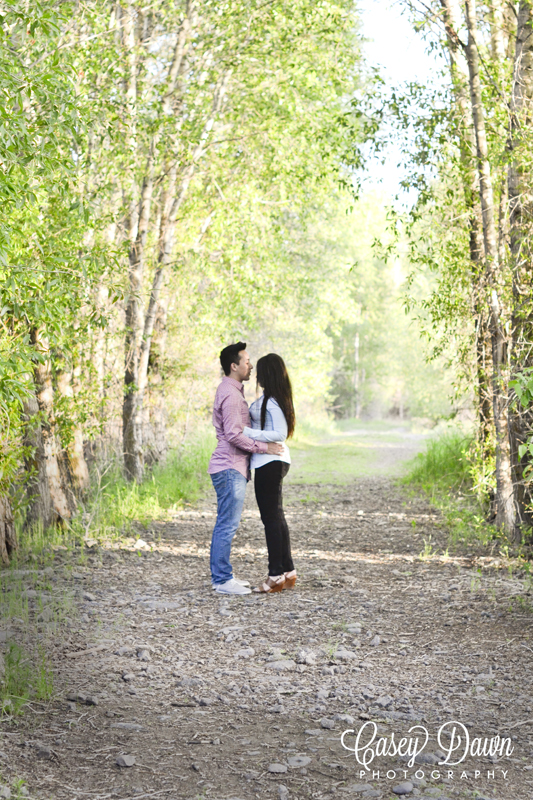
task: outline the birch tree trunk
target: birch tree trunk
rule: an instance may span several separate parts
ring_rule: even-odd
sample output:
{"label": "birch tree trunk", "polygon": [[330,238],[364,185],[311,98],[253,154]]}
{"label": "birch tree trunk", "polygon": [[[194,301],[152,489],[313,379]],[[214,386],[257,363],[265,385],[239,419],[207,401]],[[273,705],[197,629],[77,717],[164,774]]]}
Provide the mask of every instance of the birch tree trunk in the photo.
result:
{"label": "birch tree trunk", "polygon": [[[145,315],[142,305],[142,289],[144,270],[144,253],[150,223],[154,185],[154,170],[156,154],[160,139],[160,131],[156,131],[150,143],[150,151],[138,207],[130,206],[129,238],[130,242],[128,279],[129,285],[129,295],[126,312],[125,363],[123,414],[123,443],[125,472],[128,478],[141,483],[144,474],[143,453],[143,395],[146,382],[147,364],[150,348],[150,341],[146,346],[146,336],[151,337],[154,316],[153,301],[157,304],[164,271],[158,266],[153,282],[149,308]],[[191,19],[195,19],[195,3],[190,2],[178,33],[165,91],[161,96],[160,113],[167,116],[171,111],[171,101],[175,93],[183,69],[192,27]],[[129,106],[133,107],[137,89],[136,82],[137,67],[130,58],[131,67],[126,92]],[[130,31],[124,42],[129,52],[134,45],[134,38]],[[136,147],[132,140],[132,148]]]}
{"label": "birch tree trunk", "polygon": [[[93,336],[91,360],[96,374],[99,406],[98,417],[103,419],[103,407],[106,389],[105,363],[106,341],[106,337],[108,333],[103,327],[98,326]],[[95,302],[95,307],[100,314],[105,312],[109,294],[107,286],[102,281],[97,288]]]}
{"label": "birch tree trunk", "polygon": [[[42,448],[39,452],[42,456],[46,475],[52,513],[59,521],[70,519],[75,503],[74,497],[66,485],[65,474],[61,464],[61,449],[56,436],[53,401],[54,397],[52,382],[49,346],[47,341],[37,329],[31,329],[31,342],[44,360],[37,363],[34,370],[37,401],[41,418],[40,424]],[[40,484],[45,491],[45,486]]]}
{"label": "birch tree trunk", "polygon": [[[531,150],[533,142],[533,3],[529,0],[521,0],[518,11],[515,56],[511,105],[511,120],[509,142],[510,157],[508,175],[508,185],[510,220],[510,244],[513,287],[513,318],[512,369],[517,372],[533,367],[532,343],[533,339],[533,188],[531,176],[532,161]],[[519,518],[520,523],[529,527],[533,524],[533,515],[530,508],[533,493],[524,477],[524,467],[531,465],[526,455],[521,462],[517,448],[531,436],[533,425],[533,411],[516,408],[511,411],[512,456]]]}
{"label": "birch tree trunk", "polygon": [[168,294],[160,298],[157,309],[148,368],[148,388],[149,401],[145,416],[143,437],[147,450],[147,455],[152,463],[164,461],[168,450],[167,429],[167,404],[164,391],[164,362],[167,334],[167,319],[171,299]]}
{"label": "birch tree trunk", "polygon": [[25,400],[23,413],[25,428],[23,443],[25,450],[25,470],[28,477],[25,489],[27,501],[25,524],[28,527],[41,523],[45,528],[51,525],[54,520],[51,497],[48,480],[37,397],[33,396]]}
{"label": "birch tree trunk", "polygon": [[135,373],[131,372],[130,381],[126,385],[126,392],[123,410],[123,422],[126,472],[130,478],[138,481],[142,480],[143,471],[142,429],[144,396],[147,386],[150,354],[157,309],[167,267],[172,258],[175,240],[175,230],[178,214],[186,197],[198,164],[205,150],[207,142],[224,97],[231,72],[227,70],[215,88],[211,112],[203,127],[199,140],[192,153],[189,164],[184,170],[178,184],[178,170],[176,161],[171,167],[166,191],[163,202],[159,235],[157,264],[153,278],[149,302],[144,319],[139,356],[130,359],[135,369]]}
{"label": "birch tree trunk", "polygon": [[[98,325],[93,331],[91,351],[91,358],[96,374],[98,390],[99,409],[98,416],[99,420],[103,420],[105,399],[107,389],[106,370],[106,350],[110,333],[108,328]],[[119,187],[115,184],[111,193],[110,204],[110,220],[105,229],[104,240],[111,249],[116,245],[118,237],[118,227],[117,222],[121,209],[122,196]],[[108,312],[109,302],[108,274],[106,270],[101,277],[95,289],[94,298],[94,306],[98,314],[104,315]]]}
{"label": "birch tree trunk", "polygon": [[516,537],[516,509],[512,473],[508,419],[508,364],[507,341],[502,322],[503,310],[501,295],[501,279],[499,269],[498,241],[495,220],[492,179],[489,158],[479,70],[479,55],[477,43],[477,29],[475,0],[466,0],[465,4],[468,39],[466,46],[472,114],[476,141],[477,159],[485,257],[485,269],[489,308],[489,327],[491,339],[492,363],[492,383],[496,452],[496,526],[512,537]]}
{"label": "birch tree trunk", "polygon": [[130,248],[129,259],[129,297],[126,309],[125,370],[125,392],[123,408],[123,439],[125,471],[129,478],[138,482],[142,481],[143,475],[142,446],[142,409],[137,402],[137,389],[139,381],[139,348],[142,335],[144,316],[142,305],[142,286],[144,267],[144,248],[147,236],[153,187],[153,175],[145,179],[143,186],[137,234]]}
{"label": "birch tree trunk", "polygon": [[359,420],[361,411],[360,384],[360,363],[359,365],[360,357],[360,342],[359,331],[356,330],[354,342],[354,376],[353,380],[354,386],[355,412],[355,418]]}
{"label": "birch tree trunk", "polygon": [[[72,441],[68,444],[67,450],[69,465],[69,471],[74,487],[78,492],[83,493],[89,489],[90,481],[89,472],[84,453],[84,441],[83,430],[78,423],[74,428],[72,436]],[[57,380],[57,385],[58,393],[67,398],[74,399],[73,373],[65,371],[58,373]],[[74,380],[79,380],[79,376],[74,375]],[[78,372],[78,368],[73,372]]]}
{"label": "birch tree trunk", "polygon": [[476,138],[469,95],[469,75],[468,68],[457,32],[460,27],[461,12],[457,0],[441,0],[441,5],[444,11],[444,20],[450,64],[450,74],[454,95],[459,127],[459,141],[463,191],[469,226],[469,252],[471,267],[473,306],[475,321],[475,343],[479,439],[483,459],[489,458],[490,445],[489,441],[493,422],[491,388],[489,379],[490,343],[486,305],[484,301],[485,288],[483,284],[484,278],[483,268],[484,254],[479,186],[476,164]]}
{"label": "birch tree trunk", "polygon": [[490,32],[491,34],[491,53],[493,61],[497,65],[503,65],[507,55],[508,42],[509,38],[505,10],[506,2],[505,4],[500,0],[490,0],[489,5]]}
{"label": "birch tree trunk", "polygon": [[[125,106],[127,145],[133,161],[131,165],[131,178],[128,190],[129,197],[128,220],[127,224],[129,241],[128,294],[125,316],[125,354],[123,420],[123,445],[125,472],[129,478],[140,482],[142,478],[142,443],[139,437],[141,432],[137,430],[138,420],[135,411],[135,388],[138,376],[138,349],[142,332],[143,313],[142,308],[142,280],[143,260],[139,245],[139,202],[136,177],[137,145],[137,126],[136,122],[137,108],[137,40],[135,26],[135,6],[131,1],[125,9],[121,7],[122,41],[125,56],[126,70],[123,86]],[[151,193],[151,185],[146,186],[146,180],[143,186],[142,197]]]}

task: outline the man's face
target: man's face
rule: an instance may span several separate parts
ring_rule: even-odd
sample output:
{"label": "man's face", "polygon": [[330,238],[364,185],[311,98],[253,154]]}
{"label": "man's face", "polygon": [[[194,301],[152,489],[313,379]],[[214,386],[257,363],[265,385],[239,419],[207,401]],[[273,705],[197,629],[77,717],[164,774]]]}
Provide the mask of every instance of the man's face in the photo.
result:
{"label": "man's face", "polygon": [[231,377],[241,382],[249,380],[253,367],[250,361],[249,354],[244,350],[239,353],[240,357],[240,361],[238,365],[232,364],[231,367]]}

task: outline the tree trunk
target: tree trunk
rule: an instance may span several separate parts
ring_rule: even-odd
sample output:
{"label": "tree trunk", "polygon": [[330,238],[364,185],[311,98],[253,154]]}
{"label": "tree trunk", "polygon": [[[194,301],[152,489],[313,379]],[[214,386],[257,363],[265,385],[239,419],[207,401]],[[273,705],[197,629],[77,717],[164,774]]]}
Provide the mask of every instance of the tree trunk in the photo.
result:
{"label": "tree trunk", "polygon": [[167,405],[165,400],[164,383],[164,361],[167,333],[167,317],[170,305],[170,298],[168,295],[160,300],[157,308],[148,371],[148,390],[149,400],[145,423],[146,429],[143,435],[147,450],[147,456],[151,462],[164,462],[168,450],[167,427]]}
{"label": "tree trunk", "polygon": [[[150,144],[150,152],[138,207],[134,202],[130,203],[130,216],[129,233],[130,243],[128,279],[129,283],[129,296],[126,310],[125,361],[123,415],[123,445],[125,474],[131,480],[141,482],[144,474],[143,451],[143,402],[154,315],[153,304],[157,302],[164,274],[164,264],[158,266],[153,283],[149,307],[145,316],[142,306],[142,290],[144,266],[144,251],[150,222],[154,184],[154,167],[160,132],[155,132]],[[185,56],[190,43],[191,22],[189,17],[196,14],[194,2],[189,2],[184,19],[180,27],[168,76],[167,87],[160,103],[162,113],[168,117],[172,109],[172,101],[184,64]],[[129,78],[124,88],[129,108],[134,108],[136,104],[136,62],[131,54],[134,47],[133,25],[124,35],[124,43],[127,50],[130,65]],[[131,134],[131,147],[135,148],[135,136]]]}
{"label": "tree trunk", "polygon": [[[444,19],[450,63],[450,73],[455,100],[459,129],[458,133],[464,198],[468,219],[473,308],[475,321],[475,350],[477,389],[478,437],[482,458],[484,462],[491,456],[491,431],[493,426],[492,397],[489,373],[490,336],[486,309],[483,267],[484,253],[479,186],[476,164],[476,139],[468,90],[469,84],[468,64],[464,57],[457,31],[460,27],[460,8],[457,0],[440,0],[444,11]],[[496,514],[491,508],[491,517]]]}
{"label": "tree trunk", "polygon": [[[513,290],[513,336],[511,360],[513,372],[518,373],[533,366],[533,355],[531,351],[533,332],[533,252],[532,248],[533,224],[533,201],[530,169],[533,135],[533,5],[531,0],[521,0],[518,12],[509,143],[510,157],[508,175],[508,186],[510,217],[510,243]],[[533,497],[529,480],[524,477],[524,469],[531,466],[531,460],[526,456],[520,461],[517,448],[531,436],[533,427],[533,409],[522,410],[517,407],[511,411],[511,433],[513,469],[515,479],[519,520],[521,524],[530,527],[533,523],[533,515],[530,508]]]}
{"label": "tree trunk", "polygon": [[504,5],[501,0],[490,0],[489,4],[490,14],[489,12],[491,39],[491,53],[493,61],[497,66],[503,65],[506,59],[508,42],[508,35],[505,22]]}
{"label": "tree trunk", "polygon": [[355,418],[359,420],[361,411],[360,386],[360,367],[359,363],[360,359],[360,342],[359,331],[356,330],[354,342],[354,377],[353,381],[354,385],[355,413]]}
{"label": "tree trunk", "polygon": [[[83,430],[78,423],[74,428],[72,436],[72,440],[67,447],[69,473],[71,477],[75,489],[81,494],[85,492],[89,489],[90,481],[89,472],[84,453],[84,441]],[[58,374],[57,379],[58,394],[73,400],[74,396],[74,389],[72,379],[72,373],[64,371]]]}
{"label": "tree trunk", "polygon": [[16,541],[14,523],[10,501],[8,495],[0,496],[0,558],[3,564],[7,566],[10,560],[10,555],[16,548]]}
{"label": "tree trunk", "polygon": [[61,449],[56,438],[53,399],[53,393],[50,358],[48,342],[36,328],[31,330],[31,341],[44,360],[36,364],[34,372],[35,378],[37,402],[41,413],[41,429],[42,451],[50,496],[52,510],[60,521],[70,519],[75,503],[74,496],[66,484],[64,472],[61,467]]}
{"label": "tree trunk", "polygon": [[138,44],[135,26],[135,13],[134,4],[129,2],[126,9],[121,8],[122,26],[122,41],[125,57],[126,67],[123,87],[126,139],[133,161],[130,167],[130,184],[128,188],[128,237],[130,245],[129,253],[128,286],[129,290],[125,318],[125,350],[123,420],[123,444],[125,473],[131,480],[142,481],[142,443],[139,438],[140,433],[135,406],[135,391],[138,373],[138,349],[142,332],[143,317],[142,304],[142,280],[143,260],[140,245],[144,238],[139,233],[139,214],[146,191],[151,192],[152,186],[147,187],[145,180],[140,199],[136,177],[137,159],[137,85],[138,63],[137,56]]}
{"label": "tree trunk", "polygon": [[53,524],[55,517],[52,508],[52,501],[48,481],[38,401],[33,395],[25,400],[23,416],[25,425],[23,443],[25,450],[25,470],[28,477],[25,488],[27,501],[25,520],[25,526],[30,527],[37,524],[41,524],[46,528]]}
{"label": "tree trunk", "polygon": [[[99,403],[98,418],[103,419],[103,408],[106,391],[105,358],[106,348],[106,338],[108,331],[99,325],[94,332],[92,344],[92,363],[96,376]],[[99,285],[96,293],[95,304],[98,313],[104,314],[106,310],[106,305],[108,300],[109,292],[103,279]]]}
{"label": "tree trunk", "polygon": [[[193,151],[189,165],[183,171],[177,192],[177,163],[173,165],[169,171],[169,179],[163,202],[159,236],[157,266],[154,274],[148,307],[144,318],[139,355],[133,347],[133,336],[131,332],[127,340],[125,392],[123,411],[123,427],[126,474],[133,480],[140,481],[143,475],[143,455],[142,438],[144,397],[148,380],[148,368],[157,309],[166,269],[172,258],[177,215],[186,197],[199,160],[203,154],[216,117],[220,110],[230,76],[232,71],[227,69],[215,88],[211,113],[204,125],[198,142]],[[126,319],[126,326],[133,325],[133,315]]]}
{"label": "tree trunk", "polygon": [[498,248],[494,209],[491,169],[489,159],[479,71],[479,56],[477,44],[477,28],[475,0],[465,0],[468,41],[466,46],[472,114],[476,139],[477,161],[485,256],[485,266],[489,307],[489,326],[491,339],[493,408],[496,446],[496,526],[512,537],[516,537],[516,509],[513,484],[507,410],[508,384],[507,341],[502,322],[503,310],[500,296],[501,282],[498,259]]}

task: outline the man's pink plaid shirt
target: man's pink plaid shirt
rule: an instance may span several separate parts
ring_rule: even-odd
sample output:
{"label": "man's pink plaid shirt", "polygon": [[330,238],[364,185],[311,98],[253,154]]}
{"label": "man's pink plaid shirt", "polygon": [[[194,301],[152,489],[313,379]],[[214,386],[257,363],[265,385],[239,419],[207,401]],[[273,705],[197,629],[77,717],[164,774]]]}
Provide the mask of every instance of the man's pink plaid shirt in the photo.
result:
{"label": "man's pink plaid shirt", "polygon": [[267,442],[256,441],[243,434],[243,427],[251,425],[249,410],[244,397],[244,388],[242,383],[226,375],[222,380],[217,390],[214,403],[212,420],[214,425],[218,442],[209,464],[208,473],[213,474],[228,469],[234,469],[250,480],[249,457],[250,453],[267,453]]}

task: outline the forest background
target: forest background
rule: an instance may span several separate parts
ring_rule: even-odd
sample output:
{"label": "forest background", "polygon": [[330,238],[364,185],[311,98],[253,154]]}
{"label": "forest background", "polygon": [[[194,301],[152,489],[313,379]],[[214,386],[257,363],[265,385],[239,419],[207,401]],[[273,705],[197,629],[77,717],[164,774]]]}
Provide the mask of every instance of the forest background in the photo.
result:
{"label": "forest background", "polygon": [[[7,562],[19,528],[67,525],[87,516],[88,501],[117,468],[132,485],[142,485],[156,466],[185,456],[208,422],[212,398],[220,373],[216,354],[229,340],[246,340],[253,359],[273,349],[285,358],[293,380],[299,420],[390,415],[434,420],[469,412],[475,431],[469,456],[475,483],[496,526],[519,542],[529,526],[530,388],[529,173],[533,51],[530,2],[401,4],[428,47],[443,53],[441,89],[418,83],[389,87],[363,59],[358,8],[351,2],[187,2],[119,3],[98,1],[82,3],[5,3],[0,9],[0,64],[3,100],[0,110],[0,293],[0,483],[1,557]],[[397,141],[407,168],[405,184],[415,199],[407,210],[383,194],[361,188],[366,158],[383,151],[391,137]]]}

